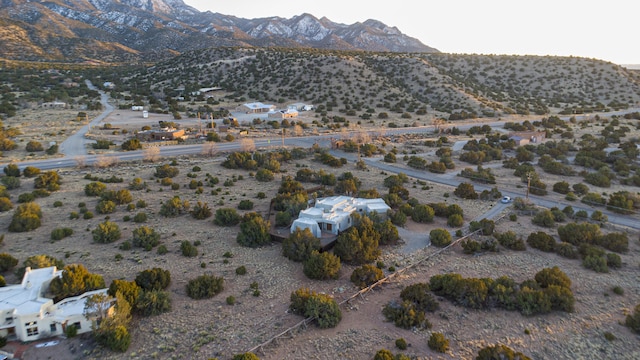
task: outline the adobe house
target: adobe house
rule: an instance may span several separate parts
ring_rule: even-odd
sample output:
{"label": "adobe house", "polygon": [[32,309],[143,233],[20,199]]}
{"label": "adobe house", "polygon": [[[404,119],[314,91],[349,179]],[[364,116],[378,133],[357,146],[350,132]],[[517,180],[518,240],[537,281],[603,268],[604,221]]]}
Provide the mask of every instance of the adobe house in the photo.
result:
{"label": "adobe house", "polygon": [[285,110],[272,111],[268,113],[268,118],[271,119],[278,119],[282,120],[285,119],[296,118],[298,115],[298,111],[290,108]]}
{"label": "adobe house", "polygon": [[521,146],[526,145],[530,143],[539,143],[543,142],[546,138],[546,132],[539,132],[531,131],[529,132],[513,132],[509,133],[509,139],[515,140],[516,146]]}
{"label": "adobe house", "polygon": [[303,230],[308,228],[316,237],[320,238],[324,232],[337,235],[352,226],[351,213],[367,214],[376,213],[384,219],[390,207],[381,199],[371,199],[355,198],[347,196],[333,196],[316,200],[315,205],[300,212],[298,217],[291,226],[291,234],[297,229]]}
{"label": "adobe house", "polygon": [[52,280],[62,276],[63,270],[59,270],[54,266],[40,269],[32,269],[27,267],[21,284],[5,286],[0,288],[0,336],[18,340],[26,342],[64,334],[67,327],[72,325],[76,327],[79,334],[91,331],[92,320],[85,318],[84,309],[87,299],[94,294],[107,294],[108,289],[104,289],[87,292],[78,296],[67,298],[54,304],[53,299],[45,296]]}
{"label": "adobe house", "polygon": [[136,138],[142,141],[167,141],[176,140],[185,136],[185,130],[183,129],[164,128],[159,130],[151,130],[141,131],[136,134]]}

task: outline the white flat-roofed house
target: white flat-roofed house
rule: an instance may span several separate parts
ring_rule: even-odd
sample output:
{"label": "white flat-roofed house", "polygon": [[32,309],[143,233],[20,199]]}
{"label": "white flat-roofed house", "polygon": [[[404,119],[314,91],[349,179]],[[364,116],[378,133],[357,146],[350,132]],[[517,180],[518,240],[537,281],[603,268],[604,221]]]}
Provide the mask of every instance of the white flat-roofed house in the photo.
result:
{"label": "white flat-roofed house", "polygon": [[264,104],[260,102],[256,102],[252,103],[247,103],[240,106],[240,110],[248,114],[255,113],[267,113],[275,110],[277,106],[268,104]]}
{"label": "white flat-roofed house", "polygon": [[87,298],[95,294],[107,294],[107,289],[96,290],[74,297],[67,298],[54,304],[53,299],[45,296],[49,286],[52,280],[62,275],[62,271],[53,266],[39,269],[31,269],[27,267],[21,284],[7,286],[0,288],[0,336],[11,338],[14,337],[21,341],[26,342],[64,334],[67,326],[76,326],[79,334],[91,331],[91,321],[84,316],[84,309]]}
{"label": "white flat-roofed house", "polygon": [[321,237],[315,234],[319,231],[310,222],[316,222],[321,234],[322,231],[332,234],[337,235],[352,226],[351,214],[355,212],[362,214],[378,213],[382,218],[386,217],[386,213],[391,208],[381,199],[369,199],[355,198],[347,196],[334,196],[316,200],[314,207],[300,211],[298,218],[292,223],[291,230],[292,234],[298,228],[302,229],[309,228],[316,237]]}

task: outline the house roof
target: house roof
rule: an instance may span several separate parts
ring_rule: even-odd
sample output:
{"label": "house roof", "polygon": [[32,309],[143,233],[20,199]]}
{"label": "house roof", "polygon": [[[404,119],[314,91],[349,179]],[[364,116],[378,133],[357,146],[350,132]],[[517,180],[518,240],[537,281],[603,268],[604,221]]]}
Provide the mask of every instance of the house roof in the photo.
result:
{"label": "house roof", "polygon": [[27,268],[21,284],[7,286],[0,288],[0,311],[5,311],[14,309],[14,314],[23,314],[38,313],[42,308],[42,306],[48,303],[52,303],[51,299],[40,297],[43,292],[43,285],[52,279],[61,275],[62,271],[53,266],[51,267],[31,270]]}
{"label": "house roof", "polygon": [[243,105],[246,107],[252,109],[270,109],[274,107],[274,105],[264,104],[260,102],[256,102],[252,103],[247,103]]}

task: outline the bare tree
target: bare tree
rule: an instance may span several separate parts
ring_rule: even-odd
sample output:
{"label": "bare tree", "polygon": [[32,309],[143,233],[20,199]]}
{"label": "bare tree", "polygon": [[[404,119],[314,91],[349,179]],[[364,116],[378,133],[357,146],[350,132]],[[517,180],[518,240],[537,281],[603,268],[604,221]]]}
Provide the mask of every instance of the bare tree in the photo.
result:
{"label": "bare tree", "polygon": [[76,156],[74,159],[78,168],[82,168],[86,167],[86,157],[84,156]]}
{"label": "bare tree", "polygon": [[212,157],[216,155],[217,153],[217,146],[215,142],[207,142],[203,144],[202,151],[202,155]]}
{"label": "bare tree", "polygon": [[293,132],[295,135],[296,136],[302,136],[303,134],[303,127],[297,124],[293,126]]}
{"label": "bare tree", "polygon": [[144,160],[153,163],[159,160],[160,156],[160,150],[158,146],[148,146],[144,151]]}
{"label": "bare tree", "polygon": [[95,161],[93,165],[96,168],[106,168],[117,164],[119,161],[118,157],[114,156],[106,156],[102,155],[104,156],[98,156]]}
{"label": "bare tree", "polygon": [[256,147],[254,142],[252,139],[244,138],[240,140],[240,149],[245,152],[252,152],[256,150]]}
{"label": "bare tree", "polygon": [[445,120],[440,118],[436,118],[432,120],[432,124],[434,127],[434,133],[439,134],[440,134],[442,130],[441,126],[445,124]]}

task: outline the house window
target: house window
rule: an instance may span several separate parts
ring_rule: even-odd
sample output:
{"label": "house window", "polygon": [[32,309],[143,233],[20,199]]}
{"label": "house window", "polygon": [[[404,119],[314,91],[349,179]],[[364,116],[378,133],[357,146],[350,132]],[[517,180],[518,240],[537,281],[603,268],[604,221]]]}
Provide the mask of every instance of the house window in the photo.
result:
{"label": "house window", "polygon": [[50,326],[50,331],[53,333],[57,332],[57,327],[55,323],[51,323]]}
{"label": "house window", "polygon": [[81,323],[79,322],[75,322],[73,325],[75,326],[77,330],[80,330],[81,328]]}
{"label": "house window", "polygon": [[332,224],[327,223],[326,226],[326,230],[328,231],[332,231]]}
{"label": "house window", "polygon": [[36,336],[39,334],[37,325],[32,327],[26,328],[26,332],[28,337],[35,336]]}

